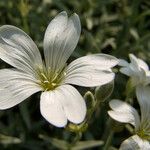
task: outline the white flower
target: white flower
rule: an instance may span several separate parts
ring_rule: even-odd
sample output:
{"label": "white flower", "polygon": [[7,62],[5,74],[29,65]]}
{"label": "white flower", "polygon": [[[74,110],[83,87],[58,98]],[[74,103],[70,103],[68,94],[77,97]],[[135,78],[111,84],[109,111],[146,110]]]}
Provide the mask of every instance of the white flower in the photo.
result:
{"label": "white flower", "polygon": [[120,61],[119,65],[123,67],[120,70],[120,72],[126,75],[131,77],[131,81],[134,86],[136,86],[140,84],[145,85],[149,84],[150,82],[150,71],[148,65],[142,60],[138,58],[132,54],[129,54],[129,58],[130,56],[131,63],[129,63],[124,60],[120,60]]}
{"label": "white flower", "polygon": [[150,143],[146,140],[141,139],[138,135],[134,135],[130,137],[124,141],[121,145],[119,150],[150,150]]}
{"label": "white flower", "polygon": [[108,55],[100,54],[91,55],[79,58],[74,61],[67,66],[66,67],[66,62],[75,48],[79,39],[81,29],[79,17],[75,14],[68,18],[66,12],[62,12],[54,18],[49,25],[46,31],[44,38],[44,55],[45,61],[43,62],[39,51],[37,47],[30,37],[25,33],[21,30],[13,26],[7,25],[0,27],[0,58],[15,68],[9,69],[0,69],[0,110],[10,108],[18,104],[33,94],[39,91],[42,91],[40,103],[40,111],[44,118],[52,124],[58,127],[62,127],[66,125],[68,120],[76,124],[80,123],[84,120],[86,112],[86,108],[85,101],[76,89],[71,84],[88,87],[92,87],[102,85],[108,83],[114,79],[114,74],[110,69],[117,64],[118,60],[114,57]]}
{"label": "white flower", "polygon": [[110,107],[113,109],[110,111],[108,111],[108,114],[114,119],[120,122],[124,123],[128,123],[132,124],[135,128],[135,135],[134,135],[123,142],[120,148],[120,150],[139,150],[137,149],[144,150],[150,150],[150,142],[149,144],[150,138],[150,87],[146,86],[138,86],[136,89],[136,95],[140,106],[141,114],[141,118],[139,115],[137,111],[131,106],[125,102],[118,100],[114,100],[110,101]]}

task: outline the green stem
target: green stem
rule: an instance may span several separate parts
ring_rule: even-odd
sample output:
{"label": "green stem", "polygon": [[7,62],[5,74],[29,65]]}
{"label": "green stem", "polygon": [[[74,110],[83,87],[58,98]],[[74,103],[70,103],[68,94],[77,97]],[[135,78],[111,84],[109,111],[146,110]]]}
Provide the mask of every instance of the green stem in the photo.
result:
{"label": "green stem", "polygon": [[79,133],[76,133],[76,135],[71,145],[75,145],[81,138],[82,137],[82,133],[81,132],[77,132]]}
{"label": "green stem", "polygon": [[106,142],[103,148],[103,150],[108,150],[110,145],[111,145],[111,142],[113,138],[114,132],[113,130],[112,130],[107,138]]}
{"label": "green stem", "polygon": [[92,108],[91,109],[88,115],[87,116],[86,120],[84,121],[89,124],[90,121],[94,113],[98,108],[98,106],[101,111],[101,109],[100,104],[102,103],[95,98],[95,106]]}
{"label": "green stem", "polygon": [[109,134],[111,130],[113,121],[112,118],[109,117],[107,120],[106,125],[106,127],[102,136],[102,140],[104,140],[105,141],[109,135]]}
{"label": "green stem", "polygon": [[77,132],[71,144],[69,145],[68,150],[71,150],[74,145],[76,145],[77,142],[80,141],[80,140],[82,136],[82,132]]}

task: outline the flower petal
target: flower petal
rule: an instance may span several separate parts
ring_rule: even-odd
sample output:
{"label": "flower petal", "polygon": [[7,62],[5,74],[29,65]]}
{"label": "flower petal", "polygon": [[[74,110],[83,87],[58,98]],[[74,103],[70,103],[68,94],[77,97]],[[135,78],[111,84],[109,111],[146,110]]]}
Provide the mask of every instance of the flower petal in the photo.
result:
{"label": "flower petal", "polygon": [[123,141],[123,142],[120,147],[119,150],[149,150],[150,149],[150,145],[148,141],[144,140],[141,139],[138,135],[134,135],[134,136],[128,138],[127,140]]}
{"label": "flower petal", "polygon": [[138,58],[138,61],[139,65],[143,70],[148,71],[149,69],[148,65],[141,59]]}
{"label": "flower petal", "polygon": [[86,112],[86,107],[85,102],[82,97],[77,90],[73,87],[69,85],[63,85],[59,87],[52,91],[50,91],[42,93],[41,98],[40,109],[41,107],[41,114],[51,123],[56,126],[61,127],[65,126],[67,122],[67,119],[72,122],[77,124],[82,122],[84,120]]}
{"label": "flower petal", "polygon": [[129,54],[129,56],[131,61],[132,62],[128,64],[126,61],[122,60],[121,59],[119,65],[122,66],[123,66],[120,70],[120,72],[126,75],[131,77],[131,81],[134,86],[136,86],[140,84],[144,85],[148,85],[150,83],[149,74],[149,68],[147,64],[142,60],[138,58],[134,55],[133,54]]}
{"label": "flower petal", "polygon": [[5,109],[10,108],[18,104],[33,94],[41,90],[41,89],[35,82],[34,78],[33,78],[26,73],[24,73],[20,71],[8,69],[1,69],[0,72],[0,109]]}
{"label": "flower petal", "polygon": [[67,67],[66,72],[66,76],[64,80],[64,83],[66,83],[78,85],[87,87],[91,87],[103,85],[113,80],[115,75],[111,70],[111,68],[115,66],[118,62],[118,61],[119,60],[112,56],[103,54],[98,54],[94,55],[90,55],[79,58],[74,61]]}
{"label": "flower petal", "polygon": [[141,67],[144,71],[148,71],[149,69],[148,65],[141,59],[136,57],[135,55],[131,54],[129,54],[130,59],[131,61],[131,65],[132,63],[133,67],[137,69],[137,71],[139,71]]}
{"label": "flower petal", "polygon": [[121,67],[120,72],[128,76],[131,76],[132,74],[132,70],[130,69],[130,65],[126,60],[120,59],[119,60],[119,64],[117,65],[122,66],[122,69]]}
{"label": "flower petal", "polygon": [[84,120],[86,113],[86,107],[85,102],[83,98],[80,94],[73,86],[67,85],[63,85],[57,88],[57,93],[59,93],[60,97],[60,101],[62,104],[66,115],[69,121],[74,122],[72,123],[77,123],[77,124],[82,122]]}
{"label": "flower petal", "polygon": [[63,11],[59,14],[50,22],[45,33],[44,40],[44,53],[46,62],[46,66],[54,71],[55,71],[59,70],[63,68],[67,60],[68,59],[75,48],[79,39],[80,34],[81,30],[81,27],[79,18],[77,14],[72,15],[68,20],[67,13]]}
{"label": "flower petal", "polygon": [[139,65],[138,58],[134,55],[133,54],[129,54],[130,62],[131,60],[130,67],[136,72],[140,71],[140,66]]}
{"label": "flower petal", "polygon": [[136,95],[140,106],[141,112],[141,121],[143,125],[144,126],[145,124],[145,127],[142,128],[146,128],[145,129],[147,128],[149,131],[150,127],[150,116],[149,118],[150,112],[150,87],[148,86],[138,86],[136,89]]}
{"label": "flower petal", "polygon": [[40,106],[40,110],[43,117],[49,122],[54,125],[58,127],[64,127],[67,123],[67,118],[64,112],[62,105],[59,100],[60,100],[60,96],[57,92],[57,91],[53,90],[55,91],[51,91],[43,92],[41,95]]}
{"label": "flower petal", "polygon": [[35,72],[35,68],[37,68],[37,66],[42,66],[42,61],[41,56],[37,47],[29,36],[24,32],[18,28],[10,25],[5,25],[1,27],[0,28],[0,58],[9,64],[19,69],[32,74]]}
{"label": "flower petal", "polygon": [[130,68],[128,67],[122,67],[120,70],[120,72],[128,76],[131,76],[132,74],[132,72]]}
{"label": "flower petal", "polygon": [[138,114],[136,110],[136,109],[133,108],[133,107],[126,103],[119,100],[113,99],[115,100],[110,101],[109,104],[112,109],[112,111],[108,111],[108,113],[110,116],[111,117],[116,120],[123,123],[129,123],[136,127],[137,129],[140,124],[140,119]]}
{"label": "flower petal", "polygon": [[144,85],[148,85],[150,82],[150,71],[148,70],[149,71],[145,71],[144,73],[146,77],[145,78],[145,82],[146,84]]}
{"label": "flower petal", "polygon": [[119,61],[118,65],[124,67],[128,67],[129,65],[129,63],[125,60],[123,59],[119,59]]}

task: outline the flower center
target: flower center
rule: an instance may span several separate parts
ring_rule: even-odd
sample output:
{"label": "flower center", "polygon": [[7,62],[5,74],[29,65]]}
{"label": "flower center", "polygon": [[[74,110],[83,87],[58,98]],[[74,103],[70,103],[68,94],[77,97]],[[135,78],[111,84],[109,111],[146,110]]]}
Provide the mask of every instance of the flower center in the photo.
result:
{"label": "flower center", "polygon": [[137,136],[138,134],[140,138],[141,137],[143,139],[150,141],[150,128],[149,130],[142,128],[143,129],[139,129],[137,132]]}
{"label": "flower center", "polygon": [[137,133],[140,138],[141,136],[141,138],[149,141],[150,139],[150,135],[143,130],[141,130]]}
{"label": "flower center", "polygon": [[38,70],[38,82],[39,80],[38,84],[42,87],[44,91],[48,91],[53,90],[61,84],[61,82],[64,78],[65,74],[64,69],[62,71],[52,72],[49,68],[47,72],[46,69],[42,69],[44,68]]}

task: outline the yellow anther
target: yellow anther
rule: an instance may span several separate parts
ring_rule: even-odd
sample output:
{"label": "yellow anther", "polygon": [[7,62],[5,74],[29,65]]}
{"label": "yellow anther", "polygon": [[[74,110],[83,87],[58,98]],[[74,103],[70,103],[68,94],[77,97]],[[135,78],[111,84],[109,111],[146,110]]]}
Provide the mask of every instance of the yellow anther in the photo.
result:
{"label": "yellow anther", "polygon": [[55,83],[51,83],[53,84],[51,85],[55,87],[57,84]]}
{"label": "yellow anther", "polygon": [[45,81],[43,82],[45,83],[51,83],[47,80]]}
{"label": "yellow anther", "polygon": [[65,70],[60,70],[57,72],[56,70],[55,72],[53,71],[49,68],[46,70],[47,69],[43,67],[43,69],[39,68],[38,73],[37,80],[38,78],[38,84],[42,87],[44,91],[48,91],[53,90],[58,86],[59,86],[59,85],[63,79],[66,74],[64,71]]}

